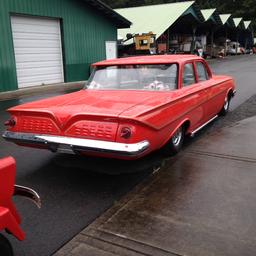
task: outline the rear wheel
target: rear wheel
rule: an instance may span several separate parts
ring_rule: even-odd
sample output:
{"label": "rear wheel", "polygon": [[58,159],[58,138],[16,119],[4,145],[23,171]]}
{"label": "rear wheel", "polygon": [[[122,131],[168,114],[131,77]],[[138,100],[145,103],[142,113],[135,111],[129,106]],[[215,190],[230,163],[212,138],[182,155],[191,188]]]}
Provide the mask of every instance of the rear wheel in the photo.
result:
{"label": "rear wheel", "polygon": [[183,143],[185,135],[185,131],[183,126],[180,126],[173,135],[172,137],[163,148],[163,153],[166,155],[171,156],[175,155],[181,150]]}
{"label": "rear wheel", "polygon": [[230,97],[228,96],[226,96],[223,107],[219,114],[220,115],[224,116],[228,113],[230,105]]}
{"label": "rear wheel", "polygon": [[12,247],[9,241],[6,237],[1,234],[0,235],[0,255],[7,256],[14,256]]}

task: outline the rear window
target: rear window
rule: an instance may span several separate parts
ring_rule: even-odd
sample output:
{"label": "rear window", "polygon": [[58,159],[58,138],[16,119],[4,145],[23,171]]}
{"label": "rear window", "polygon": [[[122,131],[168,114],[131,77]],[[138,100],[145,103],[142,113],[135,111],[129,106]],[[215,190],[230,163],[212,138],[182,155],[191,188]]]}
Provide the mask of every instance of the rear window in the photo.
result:
{"label": "rear window", "polygon": [[164,90],[173,90],[177,89],[178,65],[176,64],[166,64],[162,65],[129,65],[111,66],[97,67],[92,74],[88,82],[87,89],[112,90],[157,90],[155,91]]}

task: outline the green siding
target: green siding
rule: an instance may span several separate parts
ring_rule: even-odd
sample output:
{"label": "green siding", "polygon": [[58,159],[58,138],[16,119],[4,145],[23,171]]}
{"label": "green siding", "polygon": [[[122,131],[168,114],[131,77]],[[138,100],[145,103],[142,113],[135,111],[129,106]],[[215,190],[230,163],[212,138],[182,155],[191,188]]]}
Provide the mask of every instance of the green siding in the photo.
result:
{"label": "green siding", "polygon": [[76,0],[0,0],[0,29],[1,33],[0,46],[0,91],[8,91],[18,89],[17,85],[16,70],[10,18],[11,14],[31,15],[45,17],[57,18],[61,19],[63,52],[64,63],[65,81],[67,82],[87,79],[89,74],[89,67],[91,63],[101,60],[105,58],[105,41],[111,41],[116,40],[117,28],[114,24],[100,13],[82,1]]}

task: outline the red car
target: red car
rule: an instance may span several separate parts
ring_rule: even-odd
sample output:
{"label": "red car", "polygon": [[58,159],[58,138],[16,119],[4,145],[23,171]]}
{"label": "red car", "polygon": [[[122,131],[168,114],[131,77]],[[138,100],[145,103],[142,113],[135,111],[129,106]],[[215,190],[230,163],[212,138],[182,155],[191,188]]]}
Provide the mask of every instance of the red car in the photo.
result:
{"label": "red car", "polygon": [[[13,203],[12,198],[14,196],[24,196],[33,201],[39,208],[41,205],[40,199],[37,193],[33,190],[26,187],[19,186],[14,184],[15,180],[16,169],[16,165],[15,161],[12,157],[8,157],[0,160],[0,233],[4,230],[16,237],[19,240],[24,240],[25,235],[20,226],[21,219]],[[13,252],[12,247],[10,243],[4,235],[0,234],[0,255],[7,256],[13,256]]]}
{"label": "red car", "polygon": [[12,117],[6,123],[8,130],[2,135],[5,139],[20,145],[48,149],[54,152],[60,152],[103,156],[126,159],[132,159],[140,157],[162,148],[167,154],[175,154],[180,150],[185,135],[192,135],[219,115],[224,114],[228,111],[231,98],[235,95],[235,88],[233,78],[226,76],[220,76],[212,75],[211,71],[206,62],[200,57],[192,55],[163,55],[159,56],[145,56],[108,60],[93,64],[94,70],[85,88],[77,92],[21,105],[8,109]]}

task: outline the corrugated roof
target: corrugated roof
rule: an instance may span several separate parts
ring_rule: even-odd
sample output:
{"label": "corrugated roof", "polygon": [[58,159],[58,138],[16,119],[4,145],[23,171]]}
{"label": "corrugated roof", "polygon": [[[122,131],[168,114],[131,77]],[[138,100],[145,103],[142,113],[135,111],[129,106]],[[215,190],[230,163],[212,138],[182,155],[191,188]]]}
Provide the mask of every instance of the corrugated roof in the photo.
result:
{"label": "corrugated roof", "polygon": [[242,18],[238,17],[240,18],[233,18],[235,26],[238,27],[240,24],[242,20]]}
{"label": "corrugated roof", "polygon": [[212,21],[219,25],[223,25],[223,23],[218,12],[216,8],[213,8],[209,9],[202,9],[201,11],[203,15],[206,22],[211,19],[214,20]]}
{"label": "corrugated roof", "polygon": [[222,20],[223,25],[225,25],[227,21],[228,21],[231,16],[231,14],[220,14],[221,22]]}
{"label": "corrugated roof", "polygon": [[252,21],[250,20],[248,21],[244,21],[244,23],[245,29],[249,29],[249,25],[250,26]]}
{"label": "corrugated roof", "polygon": [[213,15],[216,10],[216,8],[214,9],[202,9],[201,11],[204,17],[205,21],[206,21]]}
{"label": "corrugated roof", "polygon": [[124,17],[120,15],[120,14],[116,12],[110,7],[101,1],[99,0],[82,0],[90,5],[95,8],[99,11],[103,13],[107,18],[113,21],[113,23],[117,25],[117,28],[129,28],[131,24],[131,22]]}
{"label": "corrugated roof", "polygon": [[122,38],[126,38],[127,33],[135,34],[140,33],[147,33],[152,31],[156,36],[157,38],[161,35],[183,14],[194,4],[194,1],[189,1],[185,2],[154,5],[126,8],[118,9],[114,10],[132,22],[132,25],[130,29],[119,29],[118,33]]}

